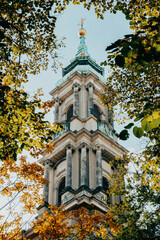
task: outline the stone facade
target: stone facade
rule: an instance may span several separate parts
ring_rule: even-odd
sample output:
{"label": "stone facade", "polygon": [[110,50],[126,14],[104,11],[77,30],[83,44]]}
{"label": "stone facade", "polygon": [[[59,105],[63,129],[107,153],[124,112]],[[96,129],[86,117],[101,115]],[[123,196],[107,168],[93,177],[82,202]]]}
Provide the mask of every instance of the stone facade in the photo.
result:
{"label": "stone facade", "polygon": [[[113,121],[111,118],[111,110],[103,107],[99,100],[99,96],[105,87],[105,80],[103,76],[104,71],[90,56],[86,50],[86,44],[84,50],[82,46],[78,49],[78,54],[67,67],[63,69],[63,79],[57,83],[57,87],[50,92],[53,98],[55,105],[55,112],[54,110],[55,122],[63,124],[63,129],[54,135],[53,138],[55,145],[53,152],[46,155],[45,152],[39,162],[43,164],[49,161],[53,164],[45,164],[45,173],[50,182],[44,189],[45,201],[52,205],[58,205],[63,204],[67,210],[76,208],[82,205],[90,209],[97,209],[102,212],[107,211],[107,203],[113,201],[119,201],[119,199],[113,198],[110,200],[106,192],[109,182],[108,178],[110,174],[119,171],[116,169],[111,169],[109,163],[112,159],[122,155],[127,152],[117,141],[117,136],[113,126]],[[81,41],[85,37],[80,35]],[[83,54],[79,53],[83,50]]]}
{"label": "stone facade", "polygon": [[[122,156],[128,151],[117,143],[117,136],[113,126],[113,120],[111,117],[112,113],[110,109],[103,108],[99,100],[99,96],[105,87],[104,69],[97,64],[89,55],[87,49],[85,42],[84,31],[80,31],[80,45],[76,56],[72,61],[62,72],[63,78],[59,80],[56,87],[50,93],[53,98],[54,104],[54,119],[56,123],[60,123],[63,127],[61,131],[54,134],[53,139],[55,144],[53,152],[49,154],[42,153],[43,157],[39,161],[44,167],[44,175],[49,181],[44,188],[43,193],[45,197],[45,205],[39,208],[39,214],[46,210],[48,205],[58,205],[63,204],[66,210],[71,210],[83,206],[93,211],[97,210],[104,214],[107,210],[107,204],[114,201],[119,202],[119,199],[115,197],[109,198],[107,190],[110,183],[108,177],[113,173],[118,172],[118,169],[110,167],[109,162],[118,156]],[[27,231],[26,236],[30,236],[33,239],[37,239],[31,229]]]}

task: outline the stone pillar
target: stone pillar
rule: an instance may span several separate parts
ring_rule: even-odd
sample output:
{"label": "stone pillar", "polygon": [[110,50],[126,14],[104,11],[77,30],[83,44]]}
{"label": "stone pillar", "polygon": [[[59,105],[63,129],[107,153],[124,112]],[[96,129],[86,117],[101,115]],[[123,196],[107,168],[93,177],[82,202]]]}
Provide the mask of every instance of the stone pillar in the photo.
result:
{"label": "stone pillar", "polygon": [[99,147],[96,151],[96,183],[97,187],[102,186],[102,161],[101,150]]}
{"label": "stone pillar", "polygon": [[89,116],[94,114],[94,107],[93,96],[93,92],[94,84],[90,82],[90,84],[89,82],[87,86],[88,94],[88,116]]}
{"label": "stone pillar", "polygon": [[85,145],[82,145],[81,152],[81,186],[83,185],[87,185],[87,150]]}
{"label": "stone pillar", "polygon": [[76,83],[73,84],[74,94],[73,109],[73,116],[79,116],[79,96],[78,92],[80,89],[80,85]]}
{"label": "stone pillar", "polygon": [[71,187],[72,187],[72,151],[70,146],[68,146],[66,152],[66,160],[67,164],[66,179],[66,186]]}
{"label": "stone pillar", "polygon": [[61,102],[59,98],[58,97],[53,100],[55,109],[54,112],[54,122],[58,122],[59,120],[59,106]]}
{"label": "stone pillar", "polygon": [[51,166],[53,166],[53,162],[49,160],[45,160],[43,164],[44,166],[44,179],[45,177],[48,181],[45,185],[43,189],[44,201],[44,202],[48,203],[49,189],[49,171]]}

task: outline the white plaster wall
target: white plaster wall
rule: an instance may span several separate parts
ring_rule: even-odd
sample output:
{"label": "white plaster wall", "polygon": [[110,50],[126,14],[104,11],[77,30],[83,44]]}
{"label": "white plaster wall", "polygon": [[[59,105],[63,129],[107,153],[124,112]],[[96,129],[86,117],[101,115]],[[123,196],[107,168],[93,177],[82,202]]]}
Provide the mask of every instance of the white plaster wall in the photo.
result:
{"label": "white plaster wall", "polygon": [[86,88],[84,83],[82,83],[80,92],[79,93],[79,116],[83,119],[87,117],[87,112],[88,114],[87,109],[87,103],[88,97]]}
{"label": "white plaster wall", "polygon": [[85,127],[88,131],[93,130],[93,131],[97,130],[97,121],[93,118],[91,118],[87,120],[85,124]]}
{"label": "white plaster wall", "polygon": [[111,174],[112,174],[113,171],[112,170],[110,166],[106,161],[102,159],[102,175],[106,177],[107,177]]}
{"label": "white plaster wall", "polygon": [[78,131],[84,127],[84,125],[79,119],[75,118],[70,122],[70,128],[72,131],[77,130]]}

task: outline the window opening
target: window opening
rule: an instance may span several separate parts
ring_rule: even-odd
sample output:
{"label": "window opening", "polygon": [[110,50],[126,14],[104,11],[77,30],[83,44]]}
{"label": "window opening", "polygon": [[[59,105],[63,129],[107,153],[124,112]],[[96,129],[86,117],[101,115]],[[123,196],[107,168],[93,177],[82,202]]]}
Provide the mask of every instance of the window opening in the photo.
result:
{"label": "window opening", "polygon": [[101,114],[98,106],[94,104],[94,114],[93,115],[98,119],[96,120],[100,121],[100,116]]}
{"label": "window opening", "polygon": [[111,201],[110,200],[110,196],[108,192],[109,188],[109,182],[107,178],[103,177],[103,187],[106,193],[107,197],[107,202],[109,205]]}
{"label": "window opening", "polygon": [[73,116],[73,105],[71,105],[67,113],[67,121],[71,121],[70,120]]}
{"label": "window opening", "polygon": [[58,206],[60,206],[62,201],[61,197],[62,195],[62,191],[64,190],[65,186],[65,177],[63,177],[59,185],[58,192]]}

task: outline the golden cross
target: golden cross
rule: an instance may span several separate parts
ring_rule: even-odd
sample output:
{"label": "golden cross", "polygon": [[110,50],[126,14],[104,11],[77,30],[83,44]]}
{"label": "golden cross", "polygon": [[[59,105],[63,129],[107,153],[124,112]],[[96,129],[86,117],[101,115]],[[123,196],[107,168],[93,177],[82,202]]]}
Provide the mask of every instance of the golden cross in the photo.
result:
{"label": "golden cross", "polygon": [[81,28],[83,28],[83,22],[84,22],[86,18],[82,18],[79,24],[77,25],[81,25]]}

